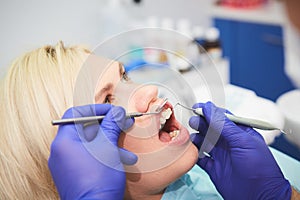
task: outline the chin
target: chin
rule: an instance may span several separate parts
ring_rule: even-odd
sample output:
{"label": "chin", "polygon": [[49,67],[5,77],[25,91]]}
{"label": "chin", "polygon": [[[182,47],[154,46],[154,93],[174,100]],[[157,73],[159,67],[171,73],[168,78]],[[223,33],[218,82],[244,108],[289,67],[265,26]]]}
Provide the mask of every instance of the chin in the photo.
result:
{"label": "chin", "polygon": [[186,151],[174,164],[177,166],[175,166],[180,172],[181,170],[181,174],[180,176],[186,173],[195,165],[198,160],[198,150],[196,146],[190,142],[189,145],[189,146]]}
{"label": "chin", "polygon": [[180,174],[184,173],[193,167],[198,158],[198,149],[190,142],[190,135],[188,131],[176,118],[174,114],[172,105],[169,102],[164,105],[163,111],[159,114],[137,118],[133,127],[125,133],[122,133],[119,140],[119,146],[133,152],[138,156],[138,160],[136,164],[132,166],[125,166],[126,172],[137,173],[147,173],[155,171],[159,171],[170,166],[177,166],[180,168],[176,169]]}
{"label": "chin", "polygon": [[[171,164],[165,167],[158,170],[153,171],[144,173],[127,173],[126,178],[126,195],[130,195],[139,194],[142,196],[146,194],[151,195],[163,195],[164,191],[170,184],[178,179],[190,170],[194,166],[197,161],[198,157],[198,151],[196,147],[190,142],[189,145],[185,152],[175,161]],[[135,198],[131,196],[132,200]]]}

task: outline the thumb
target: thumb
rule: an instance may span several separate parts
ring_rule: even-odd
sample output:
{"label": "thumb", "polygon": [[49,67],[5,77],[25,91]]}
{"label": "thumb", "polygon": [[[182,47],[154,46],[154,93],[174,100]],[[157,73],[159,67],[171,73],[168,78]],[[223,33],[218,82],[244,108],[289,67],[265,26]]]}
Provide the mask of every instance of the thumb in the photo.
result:
{"label": "thumb", "polygon": [[119,135],[122,131],[125,131],[133,125],[134,121],[134,119],[132,118],[127,118],[126,115],[125,109],[121,107],[117,106],[115,107],[113,107],[107,114],[101,123],[100,127],[102,131],[101,132],[105,133],[107,137],[111,142],[117,146],[118,139]]}
{"label": "thumb", "polygon": [[[86,132],[90,133],[93,135],[87,138],[93,138],[97,132],[98,131],[98,127],[97,126],[89,127],[86,131],[84,126],[80,123],[73,123],[75,124],[70,124],[60,125],[55,140],[67,139],[71,141],[79,141],[82,139],[86,139],[85,134]],[[72,107],[65,111],[64,116],[63,114],[62,119],[75,118],[83,117],[87,117],[99,115],[104,115],[111,109],[112,105],[106,104],[89,104],[91,105],[86,105],[82,106]],[[65,133],[68,132],[68,134]]]}
{"label": "thumb", "polygon": [[205,134],[206,133],[208,129],[208,125],[206,121],[203,117],[199,116],[192,116],[189,120],[189,124],[192,129],[197,130],[201,133]]}
{"label": "thumb", "polygon": [[193,144],[197,147],[199,151],[197,164],[203,169],[207,172],[212,165],[212,163],[210,162],[214,161],[210,158],[205,156],[203,152],[206,152],[206,150],[202,148],[201,150],[201,147],[204,141],[205,137],[203,135],[195,133],[194,133],[190,135],[190,138]]}
{"label": "thumb", "polygon": [[200,135],[202,134],[197,133],[193,133],[190,135],[190,139],[192,142],[198,149],[199,150],[204,140],[204,136]]}
{"label": "thumb", "polygon": [[122,148],[119,148],[119,152],[120,158],[122,163],[126,165],[134,165],[137,161],[138,157],[133,153]]}

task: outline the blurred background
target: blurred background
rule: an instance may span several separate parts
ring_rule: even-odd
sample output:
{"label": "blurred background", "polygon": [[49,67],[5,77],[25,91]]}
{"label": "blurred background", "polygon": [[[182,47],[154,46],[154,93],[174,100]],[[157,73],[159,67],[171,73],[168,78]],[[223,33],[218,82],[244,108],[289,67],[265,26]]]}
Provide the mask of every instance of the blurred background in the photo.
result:
{"label": "blurred background", "polygon": [[[300,130],[299,107],[292,106],[298,102],[299,94],[290,94],[296,87],[297,83],[288,78],[286,70],[290,65],[297,65],[300,70],[300,63],[294,62],[293,29],[287,19],[283,3],[276,0],[191,0],[187,1],[181,0],[78,0],[54,0],[50,1],[32,0],[25,1],[7,0],[0,0],[0,23],[1,29],[0,46],[0,76],[3,76],[7,68],[14,59],[27,51],[49,44],[53,45],[61,40],[67,45],[82,44],[92,49],[110,37],[121,32],[144,27],[157,27],[177,31],[191,38],[192,42],[202,45],[203,49],[192,53],[185,46],[180,54],[193,57],[199,65],[206,62],[201,56],[202,50],[206,51],[218,70],[225,86],[226,98],[226,107],[235,113],[249,117],[260,118],[272,122],[285,129],[292,130],[292,134],[285,136],[279,132],[265,133],[266,142],[277,149],[300,161]],[[166,62],[165,57],[149,54],[145,51],[134,56],[130,60],[126,60],[128,69],[136,62]],[[187,77],[192,73],[186,63],[179,63],[175,61],[176,68]],[[143,35],[135,41],[153,40],[154,35]],[[126,48],[132,48],[138,44],[129,44]],[[196,88],[195,93],[201,96],[201,92]],[[176,41],[177,45],[187,45]],[[288,116],[290,112],[297,112],[291,116]],[[204,97],[196,100],[208,100]]]}

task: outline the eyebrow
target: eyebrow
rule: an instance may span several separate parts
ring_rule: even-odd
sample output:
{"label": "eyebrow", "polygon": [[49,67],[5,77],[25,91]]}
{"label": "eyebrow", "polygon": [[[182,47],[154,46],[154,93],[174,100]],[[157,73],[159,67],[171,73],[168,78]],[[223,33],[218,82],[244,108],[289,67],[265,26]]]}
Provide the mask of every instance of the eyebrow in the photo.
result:
{"label": "eyebrow", "polygon": [[[103,93],[107,93],[109,91],[113,89],[113,84],[111,83],[109,83],[105,85],[100,91],[96,93],[95,97],[95,101],[98,102],[100,99]],[[119,62],[118,64],[119,66],[119,73],[120,77],[122,77],[125,70],[124,69],[123,64]]]}
{"label": "eyebrow", "polygon": [[113,86],[113,84],[111,83],[106,84],[98,93],[97,91],[97,94],[95,96],[95,101],[98,102],[98,99],[99,101],[103,93],[107,93],[108,91],[112,90]]}

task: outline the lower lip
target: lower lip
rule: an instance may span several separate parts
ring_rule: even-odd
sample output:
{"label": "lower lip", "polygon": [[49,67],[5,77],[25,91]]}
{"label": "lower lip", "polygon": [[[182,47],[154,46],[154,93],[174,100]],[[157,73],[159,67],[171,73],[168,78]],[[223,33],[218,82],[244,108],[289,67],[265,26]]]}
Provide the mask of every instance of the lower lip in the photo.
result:
{"label": "lower lip", "polygon": [[189,140],[190,137],[189,134],[188,130],[184,127],[182,127],[178,130],[180,130],[179,134],[173,139],[168,143],[171,145],[181,145],[186,144]]}

